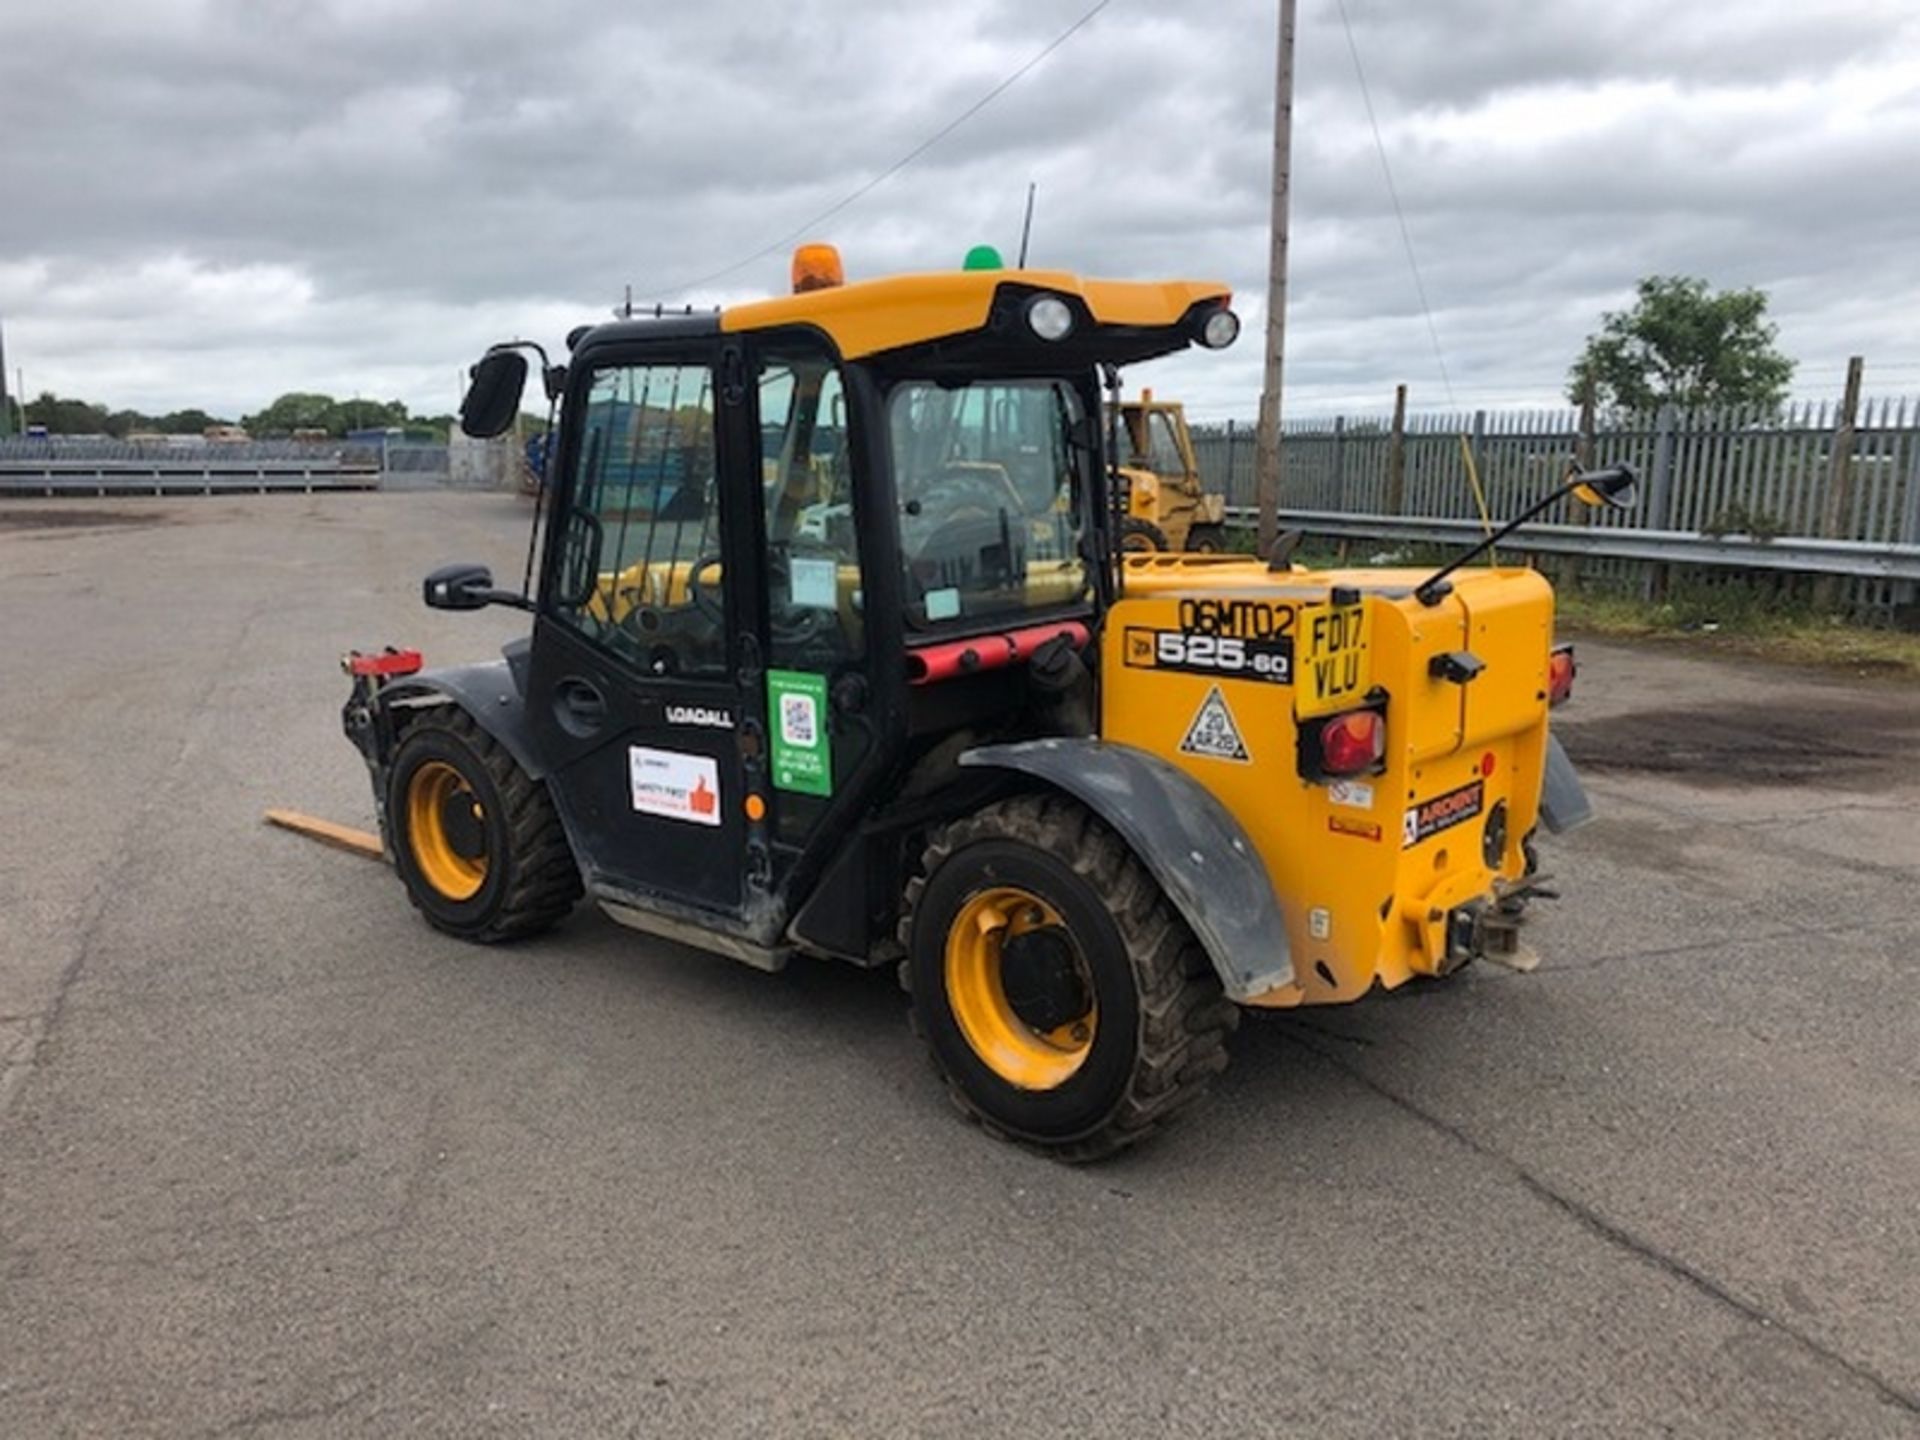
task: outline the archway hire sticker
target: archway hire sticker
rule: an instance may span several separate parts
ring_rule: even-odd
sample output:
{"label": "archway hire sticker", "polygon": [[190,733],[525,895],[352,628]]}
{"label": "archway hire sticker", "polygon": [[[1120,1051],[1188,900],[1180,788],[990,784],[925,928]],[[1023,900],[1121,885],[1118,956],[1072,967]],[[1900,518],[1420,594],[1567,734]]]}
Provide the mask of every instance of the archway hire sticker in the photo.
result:
{"label": "archway hire sticker", "polygon": [[1485,788],[1483,780],[1475,780],[1469,784],[1421,803],[1404,812],[1403,831],[1403,848],[1409,848],[1430,837],[1478,816],[1483,809]]}

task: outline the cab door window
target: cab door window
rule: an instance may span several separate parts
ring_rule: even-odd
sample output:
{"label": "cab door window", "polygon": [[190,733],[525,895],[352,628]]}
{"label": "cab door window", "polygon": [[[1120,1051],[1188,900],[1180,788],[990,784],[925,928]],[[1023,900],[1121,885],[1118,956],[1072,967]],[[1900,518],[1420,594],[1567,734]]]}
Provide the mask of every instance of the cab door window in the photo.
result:
{"label": "cab door window", "polygon": [[864,651],[863,591],[856,531],[846,403],[839,370],[826,353],[814,345],[798,342],[767,349],[758,376],[769,639],[776,663],[827,662],[860,656]]}
{"label": "cab door window", "polygon": [[595,372],[586,402],[553,608],[558,618],[648,674],[715,677],[729,674],[712,371],[704,365],[658,364],[608,367]]}

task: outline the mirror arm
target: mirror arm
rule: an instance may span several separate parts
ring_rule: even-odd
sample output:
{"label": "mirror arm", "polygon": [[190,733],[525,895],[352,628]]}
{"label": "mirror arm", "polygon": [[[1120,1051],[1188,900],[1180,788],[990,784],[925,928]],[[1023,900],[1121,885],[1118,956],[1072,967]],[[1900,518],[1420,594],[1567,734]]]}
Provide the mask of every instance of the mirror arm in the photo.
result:
{"label": "mirror arm", "polygon": [[1582,480],[1577,476],[1556,488],[1532,506],[1488,535],[1480,542],[1441,568],[1414,589],[1414,596],[1423,606],[1431,608],[1451,589],[1444,583],[1452,574],[1495,547],[1509,535],[1573,491]]}

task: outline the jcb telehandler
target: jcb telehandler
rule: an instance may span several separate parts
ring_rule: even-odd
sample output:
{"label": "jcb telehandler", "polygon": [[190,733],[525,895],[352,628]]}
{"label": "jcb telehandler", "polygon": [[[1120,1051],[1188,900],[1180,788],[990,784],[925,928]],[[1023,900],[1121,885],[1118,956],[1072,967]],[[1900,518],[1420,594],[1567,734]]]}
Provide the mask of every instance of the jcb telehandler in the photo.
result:
{"label": "jcb telehandler", "polygon": [[1139,399],[1121,404],[1114,433],[1120,444],[1115,469],[1122,507],[1121,546],[1128,551],[1215,553],[1225,549],[1225,494],[1205,490],[1181,403],[1156,400],[1151,390],[1144,390]]}
{"label": "jcb telehandler", "polygon": [[[1579,819],[1584,798],[1547,736],[1549,702],[1572,669],[1553,649],[1550,587],[1525,568],[1310,572],[1274,559],[1123,554],[1101,386],[1118,398],[1118,367],[1199,345],[1225,347],[1240,328],[1221,284],[1093,281],[1058,272],[977,269],[844,283],[831,247],[803,247],[792,295],[727,308],[581,327],[541,374],[561,419],[522,591],[497,590],[486,567],[454,564],[425,578],[425,603],[454,610],[506,603],[529,611],[532,629],[496,662],[422,671],[416,651],[353,654],[345,729],[370,766],[383,837],[411,900],[436,928],[487,943],[550,927],[585,893],[618,921],[772,970],[796,953],[900,970],[915,1021],[959,1105],[993,1131],[1071,1159],[1094,1159],[1138,1139],[1189,1102],[1223,1066],[1239,1008],[1332,1004],[1448,971],[1511,941],[1539,826]],[[496,346],[475,367],[461,423],[479,437],[504,433],[518,412],[530,345]],[[1632,477],[1612,471],[1581,477],[1585,497],[1617,499]]]}

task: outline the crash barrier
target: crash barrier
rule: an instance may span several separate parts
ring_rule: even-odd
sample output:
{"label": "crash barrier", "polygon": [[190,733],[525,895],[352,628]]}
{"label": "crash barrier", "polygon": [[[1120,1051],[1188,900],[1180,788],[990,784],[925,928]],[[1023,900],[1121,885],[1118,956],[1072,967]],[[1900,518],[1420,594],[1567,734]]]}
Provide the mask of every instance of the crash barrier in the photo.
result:
{"label": "crash barrier", "polygon": [[208,494],[373,489],[395,474],[444,475],[447,468],[446,445],[374,445],[280,441],[216,442],[185,441],[151,442],[56,437],[0,439],[0,494],[55,496]]}
{"label": "crash barrier", "polygon": [[44,496],[164,495],[376,489],[382,481],[377,463],[330,458],[310,461],[56,461],[26,462],[0,459],[0,494]]}
{"label": "crash barrier", "polygon": [[[1490,516],[1515,514],[1559,477],[1576,457],[1590,466],[1632,464],[1641,476],[1640,502],[1632,511],[1579,511],[1567,525],[1533,527],[1512,549],[1581,558],[1568,562],[1658,594],[1677,565],[1822,577],[1828,603],[1875,618],[1911,614],[1920,580],[1920,403],[1887,399],[1849,407],[1822,403],[1692,410],[1667,407],[1651,415],[1586,418],[1578,411],[1434,414],[1300,421],[1285,426],[1280,524],[1342,541],[1450,543],[1478,534],[1483,523],[1471,476],[1477,476]],[[1234,423],[1194,429],[1195,454],[1207,488],[1225,491],[1235,523],[1253,523],[1256,501],[1254,427]]]}

